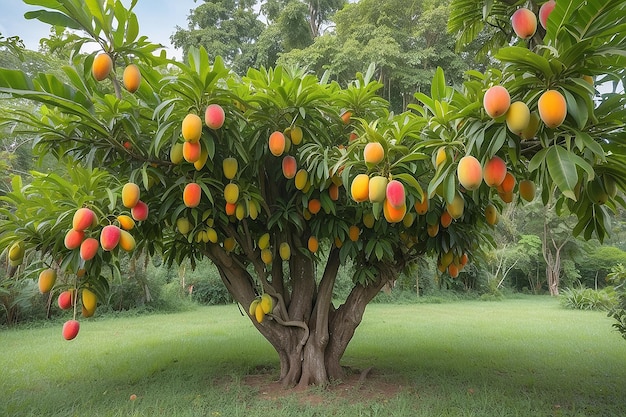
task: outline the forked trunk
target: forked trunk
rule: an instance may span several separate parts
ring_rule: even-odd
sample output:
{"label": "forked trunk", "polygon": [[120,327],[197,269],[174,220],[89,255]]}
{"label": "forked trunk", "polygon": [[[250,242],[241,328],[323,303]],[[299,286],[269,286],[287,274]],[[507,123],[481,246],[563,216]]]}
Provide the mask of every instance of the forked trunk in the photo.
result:
{"label": "forked trunk", "polygon": [[[280,363],[280,383],[287,388],[296,387],[302,388],[311,385],[326,385],[332,380],[340,380],[345,376],[340,361],[346,349],[362,319],[365,307],[391,277],[385,274],[369,285],[355,285],[345,302],[336,310],[332,303],[332,293],[340,263],[338,250],[331,250],[322,278],[317,286],[314,264],[307,256],[296,255],[290,260],[291,284],[289,293],[277,290],[289,287],[282,282],[282,272],[278,272],[272,276],[271,282],[262,274],[258,278],[264,285],[264,290],[277,301],[274,311],[260,323],[250,316],[252,323],[276,350]],[[217,266],[224,283],[237,302],[246,308],[256,296],[255,281],[248,270],[238,263],[230,256],[217,249],[210,252],[210,256]]]}

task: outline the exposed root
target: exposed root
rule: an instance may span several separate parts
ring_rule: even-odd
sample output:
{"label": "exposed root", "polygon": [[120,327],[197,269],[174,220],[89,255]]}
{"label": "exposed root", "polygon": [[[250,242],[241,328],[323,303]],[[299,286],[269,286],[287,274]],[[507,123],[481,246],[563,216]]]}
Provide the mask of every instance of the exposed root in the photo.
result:
{"label": "exposed root", "polygon": [[283,321],[278,315],[270,314],[269,316],[275,320],[278,324],[285,326],[302,328],[304,330],[304,334],[298,346],[298,351],[301,351],[304,346],[309,338],[310,332],[308,327],[306,323],[302,321]]}
{"label": "exposed root", "polygon": [[360,389],[363,385],[364,384],[368,374],[372,371],[373,367],[370,367],[362,371],[360,375],[357,383],[357,387]]}

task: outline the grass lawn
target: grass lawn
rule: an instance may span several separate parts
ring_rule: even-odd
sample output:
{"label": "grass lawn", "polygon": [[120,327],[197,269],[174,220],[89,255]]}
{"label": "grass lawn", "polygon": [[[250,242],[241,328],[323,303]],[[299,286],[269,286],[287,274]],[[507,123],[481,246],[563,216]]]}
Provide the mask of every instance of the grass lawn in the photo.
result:
{"label": "grass lawn", "polygon": [[364,383],[338,385],[326,390],[313,388],[303,393],[286,393],[276,389],[277,357],[270,346],[239,313],[236,306],[203,307],[184,313],[117,318],[99,318],[83,321],[78,338],[70,342],[61,339],[61,323],[51,323],[35,329],[0,330],[0,416],[278,416],[626,416],[626,342],[611,327],[612,322],[605,313],[562,309],[556,300],[545,297],[528,297],[500,302],[468,302],[402,305],[371,304],[343,360],[345,366],[362,370],[373,366]]}

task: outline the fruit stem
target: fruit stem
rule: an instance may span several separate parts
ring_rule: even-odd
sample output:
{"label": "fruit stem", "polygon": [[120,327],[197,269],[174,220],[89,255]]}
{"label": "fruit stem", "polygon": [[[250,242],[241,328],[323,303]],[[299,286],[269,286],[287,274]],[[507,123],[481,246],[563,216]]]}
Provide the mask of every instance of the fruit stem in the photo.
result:
{"label": "fruit stem", "polygon": [[112,71],[111,70],[112,75],[111,79],[114,87],[115,93],[117,99],[120,100],[122,99],[122,94],[121,87],[119,81],[115,75],[115,66]]}

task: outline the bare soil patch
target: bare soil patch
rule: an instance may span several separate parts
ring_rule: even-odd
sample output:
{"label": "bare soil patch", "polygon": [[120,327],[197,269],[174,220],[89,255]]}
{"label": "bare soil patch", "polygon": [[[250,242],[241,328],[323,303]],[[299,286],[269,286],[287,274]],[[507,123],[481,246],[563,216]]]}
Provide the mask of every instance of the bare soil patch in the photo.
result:
{"label": "bare soil patch", "polygon": [[335,381],[326,387],[310,387],[306,389],[285,388],[277,381],[277,370],[264,367],[255,369],[254,373],[244,377],[242,383],[258,393],[258,398],[273,401],[289,398],[296,398],[300,403],[315,406],[331,401],[336,402],[362,403],[385,402],[408,388],[405,381],[398,380],[370,368],[363,370],[347,369],[345,378],[340,381]]}

